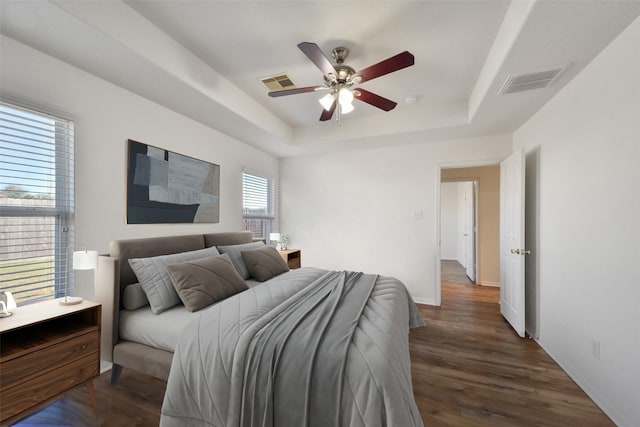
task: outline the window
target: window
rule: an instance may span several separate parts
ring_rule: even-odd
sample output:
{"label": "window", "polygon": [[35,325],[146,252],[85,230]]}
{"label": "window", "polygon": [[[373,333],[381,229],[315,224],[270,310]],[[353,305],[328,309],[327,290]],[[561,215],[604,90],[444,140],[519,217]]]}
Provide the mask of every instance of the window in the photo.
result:
{"label": "window", "polygon": [[264,239],[269,244],[269,234],[275,231],[276,217],[276,194],[275,183],[272,179],[249,174],[243,172],[243,230],[252,231],[254,238]]}
{"label": "window", "polygon": [[0,292],[11,291],[18,304],[61,296],[73,287],[69,253],[73,251],[74,181],[74,124],[70,121],[12,105],[0,101]]}

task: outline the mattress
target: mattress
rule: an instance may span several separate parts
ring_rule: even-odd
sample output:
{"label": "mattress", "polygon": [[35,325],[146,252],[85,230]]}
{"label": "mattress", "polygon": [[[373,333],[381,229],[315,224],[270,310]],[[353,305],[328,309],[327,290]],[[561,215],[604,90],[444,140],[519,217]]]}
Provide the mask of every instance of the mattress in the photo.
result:
{"label": "mattress", "polygon": [[[189,312],[184,305],[180,304],[158,314],[154,314],[148,305],[142,308],[135,310],[120,309],[119,335],[121,339],[142,344],[167,351],[174,352],[176,347],[177,342],[182,330],[187,323],[217,304],[213,304],[197,312]],[[254,280],[246,280],[247,285],[251,288],[262,284]]]}

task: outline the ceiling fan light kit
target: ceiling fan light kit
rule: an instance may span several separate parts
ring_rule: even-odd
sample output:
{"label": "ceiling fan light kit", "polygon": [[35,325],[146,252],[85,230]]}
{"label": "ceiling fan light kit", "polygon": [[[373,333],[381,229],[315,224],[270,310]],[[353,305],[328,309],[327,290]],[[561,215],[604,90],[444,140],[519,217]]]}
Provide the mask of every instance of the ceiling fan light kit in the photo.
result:
{"label": "ceiling fan light kit", "polygon": [[348,104],[341,104],[340,107],[340,114],[347,114],[351,112],[355,109],[353,105],[350,103]]}
{"label": "ceiling fan light kit", "polygon": [[274,97],[325,90],[331,90],[318,100],[323,108],[320,121],[330,120],[336,110],[338,110],[336,121],[340,123],[341,115],[349,113],[355,109],[352,103],[354,98],[386,111],[392,110],[397,104],[395,102],[363,89],[354,89],[353,86],[410,66],[414,64],[414,57],[410,52],[406,51],[357,72],[343,62],[349,54],[349,49],[345,47],[336,47],[331,53],[337,65],[333,65],[315,43],[303,42],[298,44],[299,49],[324,73],[324,82],[322,86],[316,86],[272,91],[267,95]]}
{"label": "ceiling fan light kit", "polygon": [[330,111],[335,101],[335,97],[333,93],[328,93],[323,96],[323,97],[319,99],[319,102],[323,107],[326,111]]}

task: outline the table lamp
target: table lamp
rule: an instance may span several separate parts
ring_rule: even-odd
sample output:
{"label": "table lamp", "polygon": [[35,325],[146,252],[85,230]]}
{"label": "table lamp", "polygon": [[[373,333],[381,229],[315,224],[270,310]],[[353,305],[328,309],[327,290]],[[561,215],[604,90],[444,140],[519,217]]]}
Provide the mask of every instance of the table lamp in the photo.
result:
{"label": "table lamp", "polygon": [[[97,267],[98,255],[97,251],[88,251],[86,248],[82,251],[74,251],[73,256],[73,270],[95,270]],[[65,286],[65,296],[58,301],[62,305],[73,305],[81,303],[84,299],[81,297],[67,296],[68,286]]]}

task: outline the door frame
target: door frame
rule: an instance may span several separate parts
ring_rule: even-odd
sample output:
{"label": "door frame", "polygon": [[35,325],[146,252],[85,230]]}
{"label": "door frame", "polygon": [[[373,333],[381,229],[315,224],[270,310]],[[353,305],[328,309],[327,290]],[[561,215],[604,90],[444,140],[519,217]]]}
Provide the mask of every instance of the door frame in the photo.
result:
{"label": "door frame", "polygon": [[[436,168],[435,191],[435,204],[436,208],[435,217],[435,240],[434,244],[435,250],[435,266],[434,270],[435,274],[435,290],[434,301],[436,306],[441,306],[442,302],[441,277],[441,189],[441,174],[443,169],[455,169],[475,167],[494,166],[499,165],[505,159],[490,159],[490,160],[463,162],[449,162],[439,163]],[[476,235],[476,252],[475,256],[477,261],[478,256],[477,233]],[[478,281],[476,265],[476,284]],[[476,193],[476,206],[478,197]]]}
{"label": "door frame", "polygon": [[[472,218],[472,228],[471,232],[473,255],[472,264],[473,278],[470,277],[468,273],[469,269],[466,254],[468,239],[465,239],[465,265],[465,272],[467,273],[467,277],[472,280],[474,284],[478,284],[479,277],[478,272],[478,251],[479,247],[478,242],[478,189],[479,183],[478,178],[470,181],[458,181],[461,183],[471,183],[472,209],[473,209]],[[465,226],[467,221],[466,200],[466,193],[465,196],[465,207],[464,205]]]}

